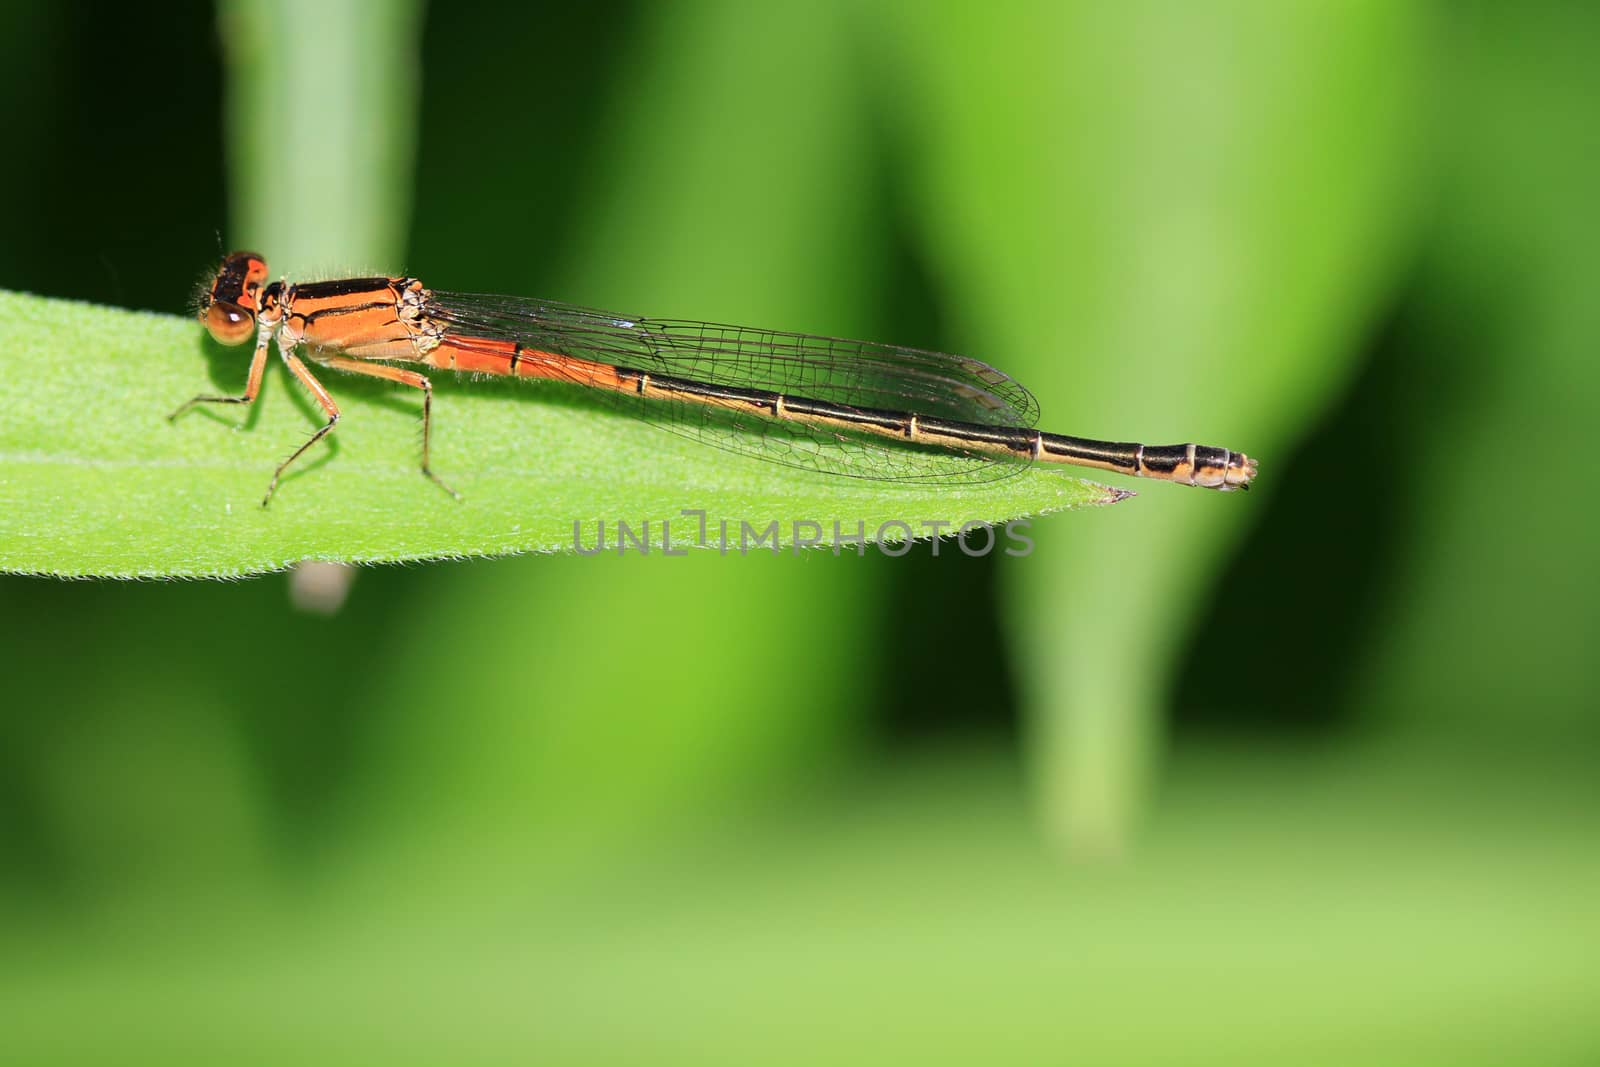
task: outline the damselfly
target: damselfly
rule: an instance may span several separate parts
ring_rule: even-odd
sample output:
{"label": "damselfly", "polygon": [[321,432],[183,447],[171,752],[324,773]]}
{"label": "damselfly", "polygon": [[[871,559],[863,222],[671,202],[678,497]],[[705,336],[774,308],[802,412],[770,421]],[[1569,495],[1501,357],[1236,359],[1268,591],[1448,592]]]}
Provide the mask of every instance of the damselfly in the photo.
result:
{"label": "damselfly", "polygon": [[1038,404],[1022,384],[976,359],[876,343],[678,320],[646,319],[541,300],[429,290],[415,277],[376,277],[294,284],[267,281],[267,264],[259,254],[239,252],[229,255],[200,297],[199,318],[218,342],[231,346],[256,341],[244,394],[237,396],[198,395],[172,414],[172,419],[199,403],[249,404],[257,397],[273,338],[288,369],[314,396],[328,420],[275,470],[262,505],[270,500],[287,468],[338,425],[340,408],[299,354],[327,368],[393,381],[422,391],[422,473],[458,497],[430,468],[432,382],[403,363],[443,370],[554,380],[585,387],[655,424],[728,450],[827,473],[888,481],[954,483],[993,480],[1040,462],[1068,464],[1222,490],[1248,487],[1257,470],[1254,459],[1224,448],[1189,444],[1158,446],[1102,441],[1037,431]]}

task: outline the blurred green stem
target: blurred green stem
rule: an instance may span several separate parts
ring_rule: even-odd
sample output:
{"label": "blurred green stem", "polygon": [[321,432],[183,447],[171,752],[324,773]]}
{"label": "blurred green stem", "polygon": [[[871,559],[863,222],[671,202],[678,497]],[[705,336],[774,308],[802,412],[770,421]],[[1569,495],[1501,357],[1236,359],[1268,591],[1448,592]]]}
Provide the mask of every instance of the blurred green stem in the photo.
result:
{"label": "blurred green stem", "polygon": [[[265,254],[275,270],[397,269],[409,229],[419,90],[419,39],[423,9],[417,0],[351,0],[335,3],[295,0],[270,5],[227,0],[219,5],[219,27],[225,54],[232,217],[229,240]],[[315,24],[316,33],[290,33],[291,28]]]}
{"label": "blurred green stem", "polygon": [[[232,197],[231,247],[253,247],[276,269],[340,273],[397,269],[410,226],[412,177],[418,124],[420,0],[344,0],[334,3],[294,0],[272,5],[223,0],[218,15],[228,83],[227,131]],[[338,609],[351,574],[328,571],[324,564],[307,564],[296,570],[290,593],[297,604],[325,614]],[[287,35],[286,28],[314,25],[317,32]],[[312,599],[305,595],[310,584],[321,591]]]}

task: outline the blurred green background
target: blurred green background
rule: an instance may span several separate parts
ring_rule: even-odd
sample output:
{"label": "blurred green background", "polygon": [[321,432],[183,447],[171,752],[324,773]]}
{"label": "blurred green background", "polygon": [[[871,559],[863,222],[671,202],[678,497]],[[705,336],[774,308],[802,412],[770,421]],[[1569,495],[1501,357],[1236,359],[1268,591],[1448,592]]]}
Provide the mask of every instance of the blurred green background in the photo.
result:
{"label": "blurred green background", "polygon": [[1586,433],[1599,407],[1600,9],[1578,5],[1367,2],[910,3],[294,3],[126,11],[94,5],[7,4],[0,12],[5,158],[0,287],[177,313],[222,243],[260,248],[281,272],[409,270],[432,284],[926,345],[987,357],[1034,387],[1051,430],[1122,438],[1217,441],[1261,458],[1260,491],[1226,498],[1157,485],[1117,508],[1039,520],[1028,559],[905,556],[530,558],[361,570],[336,614],[296,611],[285,575],[232,584],[0,582],[0,1043],[12,1062],[1499,1062],[1594,1063],[1600,963],[1596,509],[1583,490]]}

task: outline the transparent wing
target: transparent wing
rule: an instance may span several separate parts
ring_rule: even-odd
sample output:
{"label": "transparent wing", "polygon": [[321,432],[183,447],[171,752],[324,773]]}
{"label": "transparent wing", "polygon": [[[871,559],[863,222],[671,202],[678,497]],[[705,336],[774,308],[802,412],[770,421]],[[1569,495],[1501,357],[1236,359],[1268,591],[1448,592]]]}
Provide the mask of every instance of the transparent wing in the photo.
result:
{"label": "transparent wing", "polygon": [[[772,392],[856,408],[910,413],[989,426],[1023,428],[1034,426],[1039,415],[1036,400],[1020,383],[981,361],[956,355],[869,342],[682,320],[646,319],[553,302],[492,295],[433,292],[425,312],[449,328],[455,343],[470,347],[472,337],[515,341],[532,349],[714,385]],[[604,392],[605,401],[634,416],[716,447],[786,465],[853,477],[912,482],[989,481],[1018,473],[1027,461],[974,452],[918,447],[843,428],[776,419],[756,411],[735,412],[686,401]]]}
{"label": "transparent wing", "polygon": [[434,293],[428,312],[459,328],[461,333],[514,339],[533,347],[713,384],[761,389],[859,407],[905,411],[985,425],[1031,428],[1038,420],[1038,403],[1020,383],[981,361],[961,356],[879,343],[682,320],[632,318],[598,310],[551,302],[478,294]]}

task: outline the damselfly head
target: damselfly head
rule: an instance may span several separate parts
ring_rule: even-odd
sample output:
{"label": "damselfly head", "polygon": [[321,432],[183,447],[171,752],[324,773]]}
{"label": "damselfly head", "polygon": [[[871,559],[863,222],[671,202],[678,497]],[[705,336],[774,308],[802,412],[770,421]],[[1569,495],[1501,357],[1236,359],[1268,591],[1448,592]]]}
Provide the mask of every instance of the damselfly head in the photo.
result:
{"label": "damselfly head", "polygon": [[267,266],[262,256],[249,252],[235,252],[226,257],[200,299],[199,317],[214,339],[225,345],[238,345],[251,339],[255,332],[260,297],[267,278]]}

